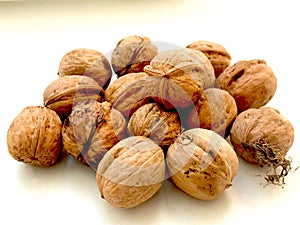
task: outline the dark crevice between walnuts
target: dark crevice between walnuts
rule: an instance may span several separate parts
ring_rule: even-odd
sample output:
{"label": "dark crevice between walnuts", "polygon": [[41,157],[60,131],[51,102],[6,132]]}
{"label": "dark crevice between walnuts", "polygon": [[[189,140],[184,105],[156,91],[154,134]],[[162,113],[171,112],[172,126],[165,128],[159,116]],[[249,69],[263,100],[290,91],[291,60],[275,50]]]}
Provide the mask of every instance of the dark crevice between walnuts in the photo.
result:
{"label": "dark crevice between walnuts", "polygon": [[292,160],[286,158],[281,154],[279,150],[274,147],[270,146],[266,141],[261,139],[262,140],[258,140],[255,144],[242,143],[243,147],[249,151],[252,156],[258,160],[259,167],[260,166],[265,166],[272,167],[272,169],[266,172],[266,174],[264,178],[267,182],[267,184],[272,184],[277,185],[283,187],[285,184],[285,177],[288,175],[292,168],[291,164]]}

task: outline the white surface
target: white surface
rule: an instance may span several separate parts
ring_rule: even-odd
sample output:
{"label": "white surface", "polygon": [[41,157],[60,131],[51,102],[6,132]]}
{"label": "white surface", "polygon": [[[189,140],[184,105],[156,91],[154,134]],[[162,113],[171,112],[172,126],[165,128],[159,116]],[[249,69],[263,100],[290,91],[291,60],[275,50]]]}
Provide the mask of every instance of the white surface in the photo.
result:
{"label": "white surface", "polygon": [[221,44],[232,54],[232,63],[244,59],[264,58],[278,76],[278,88],[275,96],[269,104],[275,107],[293,123],[296,135],[295,142],[288,155],[292,157],[294,167],[300,166],[299,119],[299,67],[300,37],[298,29],[300,18],[297,1],[267,1],[255,0],[251,1],[217,0],[204,1],[200,0],[163,0],[135,1],[108,0],[95,2],[83,1],[61,3],[57,1],[51,4],[44,1],[30,2],[0,3],[0,63],[1,83],[0,94],[1,102],[0,125],[0,166],[1,188],[0,195],[1,223],[18,224],[90,224],[113,225],[140,224],[149,225],[166,224],[175,225],[198,224],[283,224],[287,220],[291,222],[298,221],[299,216],[297,210],[300,200],[300,169],[292,173],[286,178],[286,186],[282,188],[271,185],[264,187],[264,179],[255,175],[264,173],[263,169],[253,167],[240,160],[240,170],[231,188],[218,200],[208,202],[196,200],[184,194],[166,181],[160,191],[150,200],[136,208],[128,210],[115,208],[100,198],[95,181],[95,173],[89,168],[78,163],[70,157],[51,168],[39,168],[27,166],[12,159],[8,153],[6,145],[6,133],[9,125],[15,116],[27,105],[41,105],[44,88],[55,79],[60,59],[68,51],[78,47],[86,47],[95,49],[105,54],[111,51],[119,40],[126,36],[135,34],[149,37],[154,41],[167,42],[184,47],[188,44],[199,39],[210,40]]}

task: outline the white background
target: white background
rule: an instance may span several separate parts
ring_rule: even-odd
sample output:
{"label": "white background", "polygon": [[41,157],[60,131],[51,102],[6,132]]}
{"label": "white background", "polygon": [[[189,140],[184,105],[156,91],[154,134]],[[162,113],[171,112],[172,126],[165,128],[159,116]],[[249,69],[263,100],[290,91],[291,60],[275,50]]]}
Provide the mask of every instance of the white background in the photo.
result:
{"label": "white background", "polygon": [[184,47],[194,41],[201,39],[220,43],[228,50],[232,57],[232,63],[244,59],[264,59],[278,77],[278,86],[276,94],[269,104],[277,109],[294,124],[295,132],[295,142],[288,155],[292,157],[294,168],[300,165],[299,120],[299,63],[300,41],[299,26],[300,17],[297,1],[272,1],[254,0],[250,1],[218,0],[113,0],[97,1],[75,1],[63,2],[55,1],[51,3],[45,1],[0,3],[0,71],[1,79],[0,96],[1,100],[0,123],[0,176],[1,180],[0,203],[0,224],[73,224],[130,225],[140,224],[149,225],[166,224],[175,225],[198,224],[281,224],[298,221],[298,211],[300,199],[300,170],[290,173],[286,180],[285,188],[270,185],[266,186],[263,178],[256,175],[264,175],[265,170],[247,164],[240,158],[240,170],[230,189],[219,199],[208,202],[193,199],[177,189],[166,180],[159,192],[150,200],[136,208],[127,210],[115,208],[100,198],[95,179],[95,173],[89,168],[78,163],[70,157],[50,168],[40,168],[27,166],[12,159],[8,153],[6,145],[6,132],[13,119],[26,105],[42,105],[42,95],[45,87],[57,77],[58,64],[63,55],[74,48],[83,47],[95,49],[105,54],[113,50],[118,41],[127,36],[132,35],[148,36],[154,41],[166,42]]}

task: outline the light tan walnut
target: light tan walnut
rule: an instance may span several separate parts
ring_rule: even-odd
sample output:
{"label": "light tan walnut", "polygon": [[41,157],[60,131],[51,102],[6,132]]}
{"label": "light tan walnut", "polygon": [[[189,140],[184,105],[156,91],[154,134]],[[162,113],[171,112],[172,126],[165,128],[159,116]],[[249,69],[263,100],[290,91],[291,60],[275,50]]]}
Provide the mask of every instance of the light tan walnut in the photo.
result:
{"label": "light tan walnut", "polygon": [[161,107],[156,103],[149,103],[142,106],[136,111],[132,115],[128,123],[128,131],[130,135],[135,136],[144,136],[149,138],[159,145],[163,147],[168,146],[173,143],[180,133],[181,131],[181,125],[179,115],[176,111],[168,111]]}
{"label": "light tan walnut", "polygon": [[82,75],[93,78],[99,85],[101,87],[105,89],[109,84],[112,76],[112,72],[110,64],[106,57],[98,51],[93,49],[83,48],[78,48],[72,50],[64,55],[61,60],[59,65],[58,74],[61,78],[62,76],[75,75]]}
{"label": "light tan walnut", "polygon": [[204,200],[212,200],[220,197],[224,193],[226,189],[232,186],[232,182],[238,171],[238,159],[236,153],[228,142],[218,134],[210,130],[199,128],[195,128],[183,132],[179,138],[169,147],[166,159],[170,175],[170,179],[178,188],[197,199]]}
{"label": "light tan walnut", "polygon": [[148,65],[154,56],[158,54],[158,50],[156,46],[152,44],[150,39],[147,37],[143,37],[135,35],[126,37],[119,42],[116,46],[112,53],[111,60],[112,67],[114,71],[119,77],[129,73],[143,72],[144,66]]}
{"label": "light tan walnut", "polygon": [[115,207],[126,208],[130,208],[135,207],[143,203],[152,197],[160,188],[164,179],[165,173],[165,167],[163,150],[156,144],[148,138],[140,136],[133,136],[122,140],[108,151],[98,166],[96,177],[97,184],[102,197]]}
{"label": "light tan walnut", "polygon": [[7,133],[7,142],[8,150],[11,156],[18,161],[35,166],[48,167],[53,165],[60,160],[61,152],[61,134],[62,124],[58,115],[52,110],[42,106],[27,106],[15,117],[10,126]]}
{"label": "light tan walnut", "polygon": [[62,132],[62,140],[64,148],[68,153],[81,162],[88,165],[96,170],[99,162],[108,150],[122,139],[124,138],[126,130],[126,121],[120,112],[112,107],[110,103],[106,102],[99,103],[99,102],[91,100],[85,100],[74,106],[72,112],[64,121]]}
{"label": "light tan walnut", "polygon": [[98,84],[94,79],[85,76],[73,75],[71,76],[67,76],[61,77],[57,79],[48,85],[44,91],[43,96],[44,105],[49,108],[55,111],[62,118],[67,117],[71,112],[73,106],[80,101],[87,100],[95,100],[101,102],[104,96],[104,91]]}
{"label": "light tan walnut", "polygon": [[229,92],[234,98],[236,102],[239,112],[245,111],[250,108],[258,108],[263,106],[267,104],[275,94],[277,87],[277,78],[274,73],[272,69],[268,66],[264,60],[260,60],[251,60],[247,61],[245,60],[239,61],[233,65],[226,68],[223,72],[217,79],[219,86],[223,89]]}

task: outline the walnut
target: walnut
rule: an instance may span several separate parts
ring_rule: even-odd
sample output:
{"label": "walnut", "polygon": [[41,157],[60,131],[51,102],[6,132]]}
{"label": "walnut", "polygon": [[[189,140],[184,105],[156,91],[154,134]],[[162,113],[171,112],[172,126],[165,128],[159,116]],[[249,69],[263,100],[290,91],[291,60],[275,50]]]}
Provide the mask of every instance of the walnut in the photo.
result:
{"label": "walnut", "polygon": [[101,53],[97,51],[92,49],[83,48],[79,48],[71,51],[65,54],[61,60],[59,65],[58,74],[61,78],[62,76],[75,75],[82,75],[93,78],[99,85],[101,87],[105,89],[109,84],[112,76],[112,72],[110,64],[106,57]]}
{"label": "walnut", "polygon": [[80,101],[89,99],[94,100],[101,102],[104,96],[104,90],[100,87],[96,81],[89,77],[76,75],[61,77],[57,79],[48,85],[44,91],[43,97],[44,105],[49,108],[55,111],[62,118],[67,117],[71,112],[73,105]]}
{"label": "walnut", "polygon": [[225,138],[229,133],[231,125],[237,115],[237,108],[236,103],[234,99],[227,91],[216,88],[211,88],[204,90],[202,95],[195,103],[195,107],[193,107],[191,111],[187,117],[187,125],[188,129],[201,127],[206,129],[213,130]]}
{"label": "walnut", "polygon": [[58,115],[52,110],[42,106],[27,106],[15,117],[10,126],[7,133],[7,143],[9,154],[16,160],[31,165],[35,166],[48,167],[53,165],[59,161],[61,154],[61,134],[62,124]]}
{"label": "walnut", "polygon": [[99,102],[92,100],[85,100],[75,105],[70,115],[64,121],[62,132],[62,140],[64,148],[68,153],[81,162],[88,165],[96,170],[98,163],[106,152],[120,140],[124,138],[126,129],[126,121],[120,112],[112,107],[110,103],[106,102],[99,103]]}
{"label": "walnut", "polygon": [[232,182],[238,171],[238,159],[236,154],[229,143],[219,135],[213,131],[200,128],[195,128],[183,132],[177,140],[169,147],[166,158],[167,164],[170,174],[170,179],[178,188],[197,199],[206,200],[212,200],[221,196],[228,187],[232,186]]}
{"label": "walnut", "polygon": [[178,49],[161,52],[151,60],[150,65],[144,67],[145,73],[136,73],[128,74],[116,80],[109,86],[105,92],[105,100],[111,102],[115,108],[121,111],[123,115],[130,116],[137,108],[146,103],[152,102],[156,102],[161,104],[168,110],[176,108],[184,108],[193,104],[200,96],[203,89],[214,86],[215,80],[212,67],[208,59],[199,51],[187,49]]}
{"label": "walnut", "polygon": [[271,99],[274,95],[277,87],[277,79],[272,69],[268,66],[264,60],[243,60],[239,61],[233,65],[226,68],[223,72],[217,79],[219,86],[223,89],[229,92],[235,99],[239,112],[245,111],[250,108],[258,108],[263,106],[267,104]]}
{"label": "walnut", "polygon": [[148,138],[140,136],[133,136],[122,140],[110,149],[99,164],[96,175],[96,179],[100,194],[106,200],[115,207],[128,208],[136,207],[151,198],[160,188],[164,179],[165,173],[165,167],[163,150],[156,144]]}
{"label": "walnut", "polygon": [[236,118],[233,124],[230,134],[230,139],[233,146],[238,155],[247,161],[247,162],[252,163],[259,165],[263,165],[269,158],[265,159],[264,152],[260,152],[254,151],[255,145],[263,142],[276,151],[283,157],[285,156],[292,145],[294,140],[294,129],[291,123],[282,115],[274,108],[265,106],[258,109],[249,109],[239,114]]}
{"label": "walnut", "polygon": [[202,52],[207,56],[211,63],[214,69],[214,73],[216,78],[230,65],[231,60],[231,56],[223,46],[217,43],[212,42],[203,40],[198,40],[188,45],[187,48],[198,50]]}
{"label": "walnut", "polygon": [[135,35],[133,36],[129,36],[121,40],[116,46],[112,53],[111,59],[112,67],[114,71],[119,77],[129,73],[143,72],[144,66],[148,65],[154,56],[158,54],[158,50],[156,46],[152,44],[150,39],[147,37],[142,37]]}
{"label": "walnut", "polygon": [[128,131],[130,135],[135,136],[144,136],[149,138],[159,145],[163,147],[168,146],[173,143],[181,131],[181,125],[179,115],[176,111],[168,111],[161,107],[156,103],[149,103],[142,106],[136,111],[132,115],[128,123]]}

